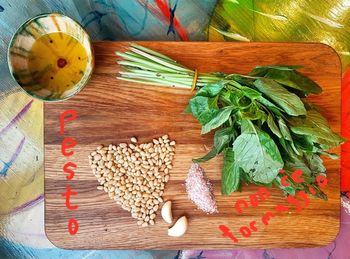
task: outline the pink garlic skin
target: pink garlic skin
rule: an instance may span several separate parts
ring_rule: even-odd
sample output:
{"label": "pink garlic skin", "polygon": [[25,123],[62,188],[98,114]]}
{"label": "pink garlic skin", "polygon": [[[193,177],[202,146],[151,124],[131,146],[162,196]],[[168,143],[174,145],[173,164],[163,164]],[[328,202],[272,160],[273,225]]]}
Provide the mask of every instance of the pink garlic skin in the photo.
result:
{"label": "pink garlic skin", "polygon": [[190,168],[188,174],[185,184],[188,197],[193,203],[197,205],[197,207],[203,211],[208,214],[218,213],[218,211],[215,198],[212,192],[212,185],[209,180],[205,177],[204,170],[198,165],[200,164],[193,163]]}

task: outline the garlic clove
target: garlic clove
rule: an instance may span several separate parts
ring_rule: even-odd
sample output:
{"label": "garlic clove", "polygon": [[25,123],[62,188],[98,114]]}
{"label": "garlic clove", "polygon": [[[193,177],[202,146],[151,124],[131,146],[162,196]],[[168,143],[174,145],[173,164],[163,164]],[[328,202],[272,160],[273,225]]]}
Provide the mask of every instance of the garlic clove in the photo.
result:
{"label": "garlic clove", "polygon": [[188,222],[186,216],[182,216],[182,217],[178,219],[174,225],[172,227],[168,229],[168,234],[169,236],[178,237],[182,236],[186,232],[188,224]]}
{"label": "garlic clove", "polygon": [[172,203],[170,202],[172,201],[167,201],[167,203],[166,201],[162,207],[161,211],[161,215],[163,219],[166,223],[171,224],[173,220],[171,208]]}

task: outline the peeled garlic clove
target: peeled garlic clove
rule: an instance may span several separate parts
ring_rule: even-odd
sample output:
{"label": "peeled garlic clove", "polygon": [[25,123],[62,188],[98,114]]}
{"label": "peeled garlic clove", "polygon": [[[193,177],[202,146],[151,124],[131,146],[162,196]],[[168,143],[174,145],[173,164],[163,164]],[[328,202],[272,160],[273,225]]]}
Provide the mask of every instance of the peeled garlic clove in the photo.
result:
{"label": "peeled garlic clove", "polygon": [[161,215],[163,219],[166,223],[171,224],[173,220],[171,208],[171,201],[167,201],[167,203],[166,201],[162,207],[161,211]]}
{"label": "peeled garlic clove", "polygon": [[168,234],[169,236],[178,237],[182,236],[186,232],[188,224],[188,222],[186,216],[181,216],[183,217],[179,218],[173,226],[174,227],[169,228],[168,230]]}

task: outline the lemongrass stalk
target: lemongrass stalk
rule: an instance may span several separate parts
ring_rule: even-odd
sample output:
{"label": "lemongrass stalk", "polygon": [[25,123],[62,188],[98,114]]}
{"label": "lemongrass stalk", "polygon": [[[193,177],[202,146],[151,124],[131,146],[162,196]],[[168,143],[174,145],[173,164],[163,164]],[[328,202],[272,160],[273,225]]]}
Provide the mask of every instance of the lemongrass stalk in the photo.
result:
{"label": "lemongrass stalk", "polygon": [[169,78],[170,77],[165,78],[161,78],[149,76],[146,76],[138,77],[134,75],[130,74],[120,74],[125,78],[131,78],[148,81],[159,81],[159,82],[163,81],[165,84],[165,82],[176,83],[191,86],[193,81],[193,80]]}
{"label": "lemongrass stalk", "polygon": [[161,59],[141,51],[135,48],[131,48],[132,51],[155,62],[159,64],[161,64],[170,68],[181,71],[189,72],[192,71],[178,64],[175,65],[167,61]]}
{"label": "lemongrass stalk", "polygon": [[152,50],[142,46],[138,45],[134,43],[130,43],[131,47],[130,49],[134,49],[135,48],[142,51],[152,55],[158,57],[175,65],[179,66],[183,68],[188,69],[188,68],[179,63],[175,60],[174,60],[167,56]]}
{"label": "lemongrass stalk", "polygon": [[214,83],[223,79],[225,76],[224,74],[208,73],[199,73],[196,81],[197,82],[193,82],[196,72],[178,63],[174,60],[162,54],[139,45],[132,43],[128,51],[122,52],[116,52],[116,55],[123,59],[116,62],[122,67],[124,71],[120,71],[118,79],[128,81],[161,86],[168,86],[184,88],[192,88],[192,84],[195,83],[195,87],[202,87],[207,84]]}
{"label": "lemongrass stalk", "polygon": [[147,53],[152,55],[157,56],[164,59],[171,61],[174,61],[176,64],[177,62],[169,57],[162,54],[158,52],[154,51],[150,49],[134,43],[131,43],[130,45],[135,48],[142,50]]}
{"label": "lemongrass stalk", "polygon": [[[185,75],[173,74],[169,73],[165,74],[160,72],[142,71],[144,70],[135,71],[135,70],[130,71],[126,70],[128,71],[121,71],[119,72],[121,76],[121,77],[132,78],[140,80],[145,80],[154,79],[163,80],[165,86],[171,85],[172,87],[172,83],[181,83],[188,86],[189,88],[192,87],[193,79],[193,75]],[[215,77],[205,77],[201,78],[200,75],[198,81],[197,79],[197,84],[198,86],[202,86],[209,83],[217,82],[219,78]]]}
{"label": "lemongrass stalk", "polygon": [[120,73],[122,77],[135,78],[143,79],[141,78],[148,79],[156,79],[163,80],[178,81],[179,83],[182,82],[185,84],[191,84],[193,81],[193,79],[189,78],[183,78],[168,76],[169,77],[161,76],[156,76],[144,74],[140,75],[135,73],[126,72],[122,72]]}
{"label": "lemongrass stalk", "polygon": [[117,55],[124,58],[126,60],[131,62],[135,62],[135,64],[140,64],[148,68],[153,69],[156,71],[158,70],[161,71],[172,71],[174,70],[170,68],[165,66],[160,65],[154,62],[143,59],[129,55],[128,55],[125,53],[116,52]]}
{"label": "lemongrass stalk", "polygon": [[161,86],[168,86],[182,88],[191,88],[191,86],[185,85],[181,83],[167,83],[161,80],[146,81],[144,80],[139,79],[135,79],[123,77],[117,77],[117,79],[125,81],[140,83],[145,84]]}
{"label": "lemongrass stalk", "polygon": [[163,71],[144,70],[128,68],[125,68],[125,71],[131,72],[137,74],[146,74],[151,75],[149,74],[157,75],[159,74],[167,76],[172,76],[185,77],[189,77],[193,78],[193,72],[189,73],[177,72],[176,73]]}
{"label": "lemongrass stalk", "polygon": [[137,53],[128,51],[124,52],[116,52],[116,55],[123,57],[125,61],[126,60],[144,63],[147,65],[148,64],[156,64],[158,65],[167,67],[180,72],[192,72],[191,70],[180,65],[174,61],[164,61],[160,59],[156,58],[152,58],[151,56],[146,53],[140,52],[136,49],[132,48],[130,48],[130,50],[135,51],[137,51]]}
{"label": "lemongrass stalk", "polygon": [[[130,61],[122,60],[118,60],[117,63],[123,67],[125,68],[129,68],[134,67],[132,68],[137,68],[145,70],[150,70],[149,67],[146,66],[142,64],[137,63]],[[162,71],[166,72],[167,70],[156,70],[158,71]],[[170,71],[172,70],[168,70],[168,73]],[[153,69],[152,71],[154,71]]]}
{"label": "lemongrass stalk", "polygon": [[[144,75],[148,77],[167,78],[180,78],[189,79],[193,80],[194,72],[188,73],[183,73],[185,74],[180,73],[162,72],[158,72],[145,70],[129,68],[124,67],[124,71],[120,71],[120,74],[132,75],[130,73],[136,77],[141,77]],[[218,81],[218,76],[212,74],[204,73],[200,73],[197,82],[214,82]]]}

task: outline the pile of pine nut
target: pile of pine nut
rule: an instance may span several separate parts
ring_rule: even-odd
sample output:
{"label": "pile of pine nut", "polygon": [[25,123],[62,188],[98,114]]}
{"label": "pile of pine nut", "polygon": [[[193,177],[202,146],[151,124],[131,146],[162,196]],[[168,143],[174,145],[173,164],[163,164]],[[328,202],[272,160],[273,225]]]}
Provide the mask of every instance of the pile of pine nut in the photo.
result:
{"label": "pile of pine nut", "polygon": [[155,224],[156,211],[159,209],[159,204],[163,202],[162,196],[164,191],[165,184],[169,179],[169,170],[172,169],[172,163],[175,153],[175,141],[171,141],[167,134],[157,139],[153,139],[151,143],[138,144],[135,137],[131,138],[131,144],[121,143],[118,145],[100,146],[88,156],[90,165],[99,183],[97,189],[106,191],[110,198],[115,200],[124,209],[131,212],[131,216],[137,220],[137,224],[143,227]]}

